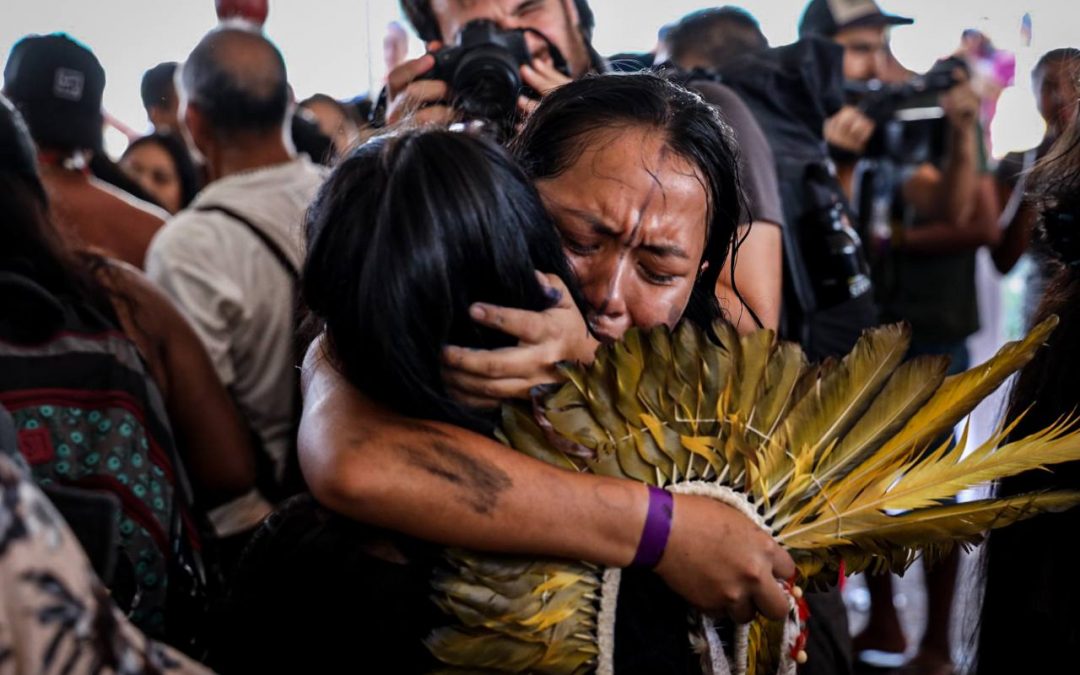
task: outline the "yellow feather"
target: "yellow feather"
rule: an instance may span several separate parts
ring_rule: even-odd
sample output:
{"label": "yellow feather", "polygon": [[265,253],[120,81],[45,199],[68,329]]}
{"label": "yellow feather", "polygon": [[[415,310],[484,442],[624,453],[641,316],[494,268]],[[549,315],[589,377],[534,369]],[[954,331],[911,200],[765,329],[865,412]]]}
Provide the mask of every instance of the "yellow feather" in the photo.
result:
{"label": "yellow feather", "polygon": [[1080,504],[1080,492],[1068,491],[1057,491],[998,499],[987,499],[957,504],[937,506],[911,511],[900,515],[889,515],[879,511],[863,516],[844,519],[839,530],[829,533],[794,535],[780,534],[778,538],[784,545],[803,550],[858,544],[861,549],[876,549],[883,550],[908,547],[915,551],[926,545],[952,540],[976,543],[988,530],[1003,527],[1043,512],[1060,511]]}
{"label": "yellow feather", "polygon": [[[866,331],[850,354],[844,357],[840,364],[823,378],[816,390],[799,401],[784,421],[777,442],[798,458],[809,455],[811,462],[827,447],[846,433],[866,410],[905,356],[910,340],[910,329],[903,325],[892,325]],[[782,475],[769,478],[773,497],[788,477]]]}
{"label": "yellow feather", "polygon": [[995,390],[1005,379],[1028,363],[1058,323],[1058,317],[1052,316],[1033,329],[1024,340],[1007,344],[989,361],[964,373],[947,378],[935,394],[908,422],[901,431],[887,441],[880,449],[853,471],[849,478],[854,481],[873,474],[902,452],[911,452],[948,432],[984,398]]}
{"label": "yellow feather", "polygon": [[822,458],[815,469],[815,476],[823,483],[838,477],[843,471],[857,465],[860,461],[877,450],[890,437],[897,432],[934,393],[943,382],[948,365],[948,358],[929,356],[913,359],[902,365],[892,376],[866,412],[845,436],[835,451]]}

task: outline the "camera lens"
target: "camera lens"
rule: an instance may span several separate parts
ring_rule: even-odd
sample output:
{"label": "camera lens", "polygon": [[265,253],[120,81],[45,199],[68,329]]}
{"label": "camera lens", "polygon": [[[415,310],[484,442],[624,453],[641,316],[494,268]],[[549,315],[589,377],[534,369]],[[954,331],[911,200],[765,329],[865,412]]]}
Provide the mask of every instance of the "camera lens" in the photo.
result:
{"label": "camera lens", "polygon": [[467,52],[462,58],[454,74],[452,86],[459,96],[460,106],[467,115],[488,120],[500,120],[513,114],[516,106],[516,100],[521,87],[517,63],[507,50],[496,47],[482,47]]}

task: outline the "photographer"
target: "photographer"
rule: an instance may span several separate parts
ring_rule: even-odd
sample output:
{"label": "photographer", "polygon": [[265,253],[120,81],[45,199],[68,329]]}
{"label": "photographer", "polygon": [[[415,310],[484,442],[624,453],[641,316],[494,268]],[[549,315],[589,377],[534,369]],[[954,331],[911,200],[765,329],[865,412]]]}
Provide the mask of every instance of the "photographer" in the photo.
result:
{"label": "photographer", "polygon": [[[887,51],[887,28],[911,24],[913,20],[886,14],[871,0],[839,3],[835,0],[812,0],[799,24],[800,36],[821,35],[844,47],[844,75],[849,91],[863,90],[857,105],[847,105],[826,122],[824,131],[841,177],[858,208],[859,221],[874,243],[874,281],[883,321],[906,321],[912,325],[913,337],[909,356],[936,354],[951,355],[951,374],[967,368],[966,338],[978,329],[974,253],[981,245],[993,245],[997,237],[995,194],[984,168],[977,124],[979,102],[962,68],[945,61],[923,77],[908,77]],[[927,570],[928,622],[917,657],[907,667],[913,673],[953,673],[949,642],[949,620],[959,557],[955,552]],[[871,598],[871,615],[867,628],[853,640],[857,655],[872,665],[895,667],[901,665],[907,644],[892,602],[891,576],[867,577]],[[905,117],[895,111],[919,103],[941,90],[941,98]],[[940,123],[924,119],[939,104],[944,114]]]}
{"label": "photographer", "polygon": [[[594,18],[586,0],[476,0],[467,4],[442,0],[401,0],[402,9],[419,36],[428,43],[429,54],[403,63],[389,74],[383,97],[383,121],[388,124],[404,122],[445,124],[478,107],[491,92],[489,81],[477,83],[481,97],[470,97],[468,92],[455,91],[447,81],[432,78],[432,73],[454,79],[445,73],[446,52],[481,32],[477,21],[490,21],[488,37],[501,44],[511,45],[518,39],[505,33],[519,31],[524,41],[524,55],[518,54],[520,83],[538,96],[585,74],[607,72],[608,64],[590,45]],[[741,232],[733,282],[731,255],[721,275],[716,294],[733,323],[743,332],[757,328],[758,320],[766,327],[775,328],[779,322],[781,287],[781,211],[771,150],[749,110],[726,86],[704,81],[686,85],[720,110],[726,122],[732,126],[739,145],[744,188],[748,202]],[[518,95],[509,115],[521,118],[535,108],[536,99]],[[454,56],[459,72],[463,58]]]}

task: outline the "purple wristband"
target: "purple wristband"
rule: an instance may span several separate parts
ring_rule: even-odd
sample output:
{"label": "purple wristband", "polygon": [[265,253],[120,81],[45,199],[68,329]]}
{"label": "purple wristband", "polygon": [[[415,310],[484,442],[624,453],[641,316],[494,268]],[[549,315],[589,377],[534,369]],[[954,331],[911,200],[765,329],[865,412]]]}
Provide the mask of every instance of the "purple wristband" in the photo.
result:
{"label": "purple wristband", "polygon": [[653,486],[649,486],[649,502],[647,515],[641,538],[633,561],[630,566],[653,568],[659,563],[664,552],[670,535],[673,513],[673,495],[666,490]]}

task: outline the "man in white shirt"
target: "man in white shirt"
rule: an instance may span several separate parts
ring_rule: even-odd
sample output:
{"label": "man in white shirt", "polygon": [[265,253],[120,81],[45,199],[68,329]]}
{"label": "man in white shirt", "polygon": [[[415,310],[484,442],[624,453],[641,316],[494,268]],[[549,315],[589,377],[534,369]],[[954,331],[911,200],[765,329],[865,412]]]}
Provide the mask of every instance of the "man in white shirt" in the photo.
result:
{"label": "man in white shirt", "polygon": [[[280,481],[295,437],[294,313],[297,275],[303,260],[302,235],[304,214],[325,175],[305,158],[298,158],[286,136],[290,104],[284,60],[275,46],[259,33],[228,25],[208,33],[190,54],[180,73],[180,109],[182,125],[204,161],[211,181],[188,208],[171,219],[152,241],[146,260],[147,273],[185,312],[203,341],[223,383],[230,389]],[[210,514],[220,537],[250,529],[268,511],[265,499],[254,494]]]}

